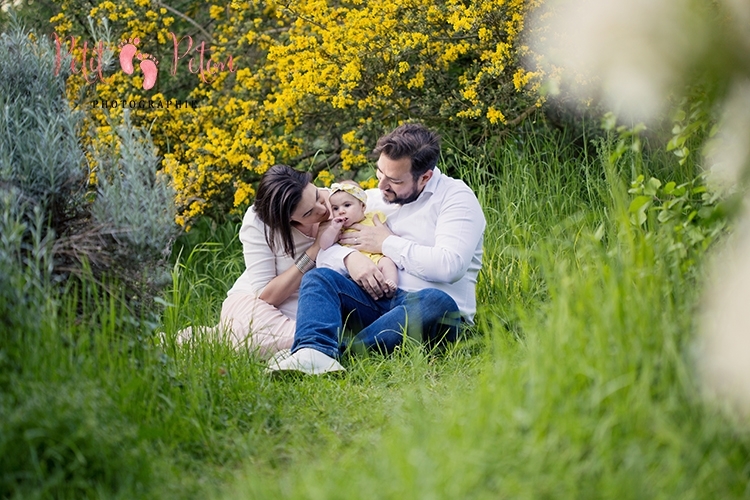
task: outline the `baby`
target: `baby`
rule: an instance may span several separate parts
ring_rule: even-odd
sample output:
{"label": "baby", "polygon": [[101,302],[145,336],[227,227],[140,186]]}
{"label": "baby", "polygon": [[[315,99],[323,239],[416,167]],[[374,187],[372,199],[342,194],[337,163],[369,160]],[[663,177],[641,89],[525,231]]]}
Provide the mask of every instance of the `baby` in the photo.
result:
{"label": "baby", "polygon": [[[329,200],[334,218],[329,230],[336,231],[336,239],[324,247],[325,243],[321,241],[321,248],[325,249],[338,239],[339,231],[352,232],[351,226],[357,223],[374,226],[373,218],[377,216],[380,222],[385,222],[386,216],[381,212],[366,212],[366,206],[367,196],[363,189],[351,181],[332,184]],[[394,261],[380,253],[360,252],[375,263],[385,278],[385,282],[390,288],[391,293],[397,290],[398,271]]]}

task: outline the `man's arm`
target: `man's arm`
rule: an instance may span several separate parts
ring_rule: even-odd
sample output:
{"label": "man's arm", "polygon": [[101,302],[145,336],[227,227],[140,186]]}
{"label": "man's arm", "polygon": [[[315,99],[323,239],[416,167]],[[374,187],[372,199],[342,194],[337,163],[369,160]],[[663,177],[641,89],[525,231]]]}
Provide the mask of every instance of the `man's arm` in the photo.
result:
{"label": "man's arm", "polygon": [[[461,279],[466,272],[481,240],[486,223],[482,210],[474,194],[467,188],[452,191],[442,202],[435,222],[418,220],[408,221],[416,225],[425,224],[434,224],[434,241],[429,244],[422,244],[410,240],[408,234],[397,236],[387,226],[377,223],[372,227],[357,224],[352,227],[358,229],[358,233],[350,233],[339,241],[351,245],[358,250],[377,253],[382,253],[393,260],[397,267],[427,282],[453,283]],[[414,230],[424,240],[424,234],[420,232],[431,228]]]}
{"label": "man's arm", "polygon": [[358,251],[351,248],[335,244],[329,248],[318,253],[317,266],[329,268],[343,275],[348,275],[375,300],[385,296],[392,296],[393,292],[388,285],[384,276],[371,259],[368,258]]}
{"label": "man's arm", "polygon": [[382,245],[382,253],[391,258],[398,267],[408,273],[427,281],[433,282],[452,283],[461,279],[469,267],[483,234],[486,224],[482,209],[473,193],[468,189],[463,189],[454,193],[443,202],[436,222],[434,244],[430,245],[419,244],[396,235],[387,236]]}

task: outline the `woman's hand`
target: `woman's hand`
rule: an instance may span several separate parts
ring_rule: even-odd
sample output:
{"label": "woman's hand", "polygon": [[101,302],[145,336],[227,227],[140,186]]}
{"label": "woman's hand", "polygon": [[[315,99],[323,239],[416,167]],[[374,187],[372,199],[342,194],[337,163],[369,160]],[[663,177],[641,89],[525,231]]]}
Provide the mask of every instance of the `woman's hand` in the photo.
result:
{"label": "woman's hand", "polygon": [[390,292],[390,288],[385,278],[382,273],[371,259],[359,252],[352,252],[344,259],[344,263],[351,278],[371,296],[373,300],[377,300],[385,296]]}

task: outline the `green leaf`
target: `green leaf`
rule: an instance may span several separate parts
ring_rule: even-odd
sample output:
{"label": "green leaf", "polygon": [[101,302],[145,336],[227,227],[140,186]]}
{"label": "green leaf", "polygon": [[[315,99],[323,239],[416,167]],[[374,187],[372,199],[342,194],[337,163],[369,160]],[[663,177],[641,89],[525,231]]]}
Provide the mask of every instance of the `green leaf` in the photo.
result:
{"label": "green leaf", "polygon": [[629,206],[628,212],[635,213],[647,204],[650,204],[653,198],[649,196],[638,196],[632,200]]}
{"label": "green leaf", "polygon": [[647,218],[645,208],[641,211],[639,211],[634,214],[634,216],[636,220],[636,225],[641,226],[646,222]]}
{"label": "green leaf", "polygon": [[605,226],[602,222],[597,228],[594,234],[594,239],[597,241],[601,241],[605,233]]}
{"label": "green leaf", "polygon": [[666,149],[667,151],[671,151],[678,147],[677,137],[673,137],[668,143]]}
{"label": "green leaf", "polygon": [[658,221],[663,223],[668,221],[673,218],[674,213],[668,210],[661,210],[658,215],[657,218]]}
{"label": "green leaf", "polygon": [[677,205],[679,205],[676,211],[681,211],[682,207],[683,200],[679,198],[675,198],[668,201],[664,204],[664,208],[667,210],[671,210]]}
{"label": "green leaf", "polygon": [[714,208],[704,206],[699,209],[698,213],[698,217],[702,219],[708,219],[712,216],[714,212]]}
{"label": "green leaf", "polygon": [[693,245],[699,242],[704,239],[703,233],[694,226],[689,226],[691,227],[687,228],[686,235],[692,246]]}
{"label": "green leaf", "polygon": [[615,127],[617,119],[615,115],[611,112],[607,112],[604,116],[602,120],[602,128],[606,130],[613,130]]}
{"label": "green leaf", "polygon": [[657,192],[662,183],[661,181],[653,177],[651,177],[647,183],[644,190],[644,194],[652,196],[656,195]]}

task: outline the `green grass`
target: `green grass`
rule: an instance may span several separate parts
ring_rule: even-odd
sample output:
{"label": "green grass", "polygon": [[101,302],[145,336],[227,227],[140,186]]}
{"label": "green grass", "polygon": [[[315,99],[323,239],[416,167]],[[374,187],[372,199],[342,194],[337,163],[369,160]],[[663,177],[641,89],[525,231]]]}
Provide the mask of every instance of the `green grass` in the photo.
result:
{"label": "green grass", "polygon": [[[243,267],[236,224],[204,225],[187,234],[176,248],[172,288],[163,295],[157,317],[131,318],[119,300],[89,284],[75,287],[35,321],[17,327],[0,349],[0,497],[211,498],[742,498],[749,496],[750,437],[747,430],[701,400],[693,367],[696,307],[700,299],[703,260],[697,251],[683,257],[669,251],[669,232],[637,229],[628,223],[625,185],[631,181],[629,165],[606,166],[599,154],[571,152],[562,139],[529,135],[521,142],[501,147],[446,144],[444,159],[449,172],[460,175],[475,189],[487,216],[484,267],[480,277],[478,325],[459,343],[439,355],[408,344],[389,358],[373,355],[348,359],[345,378],[269,379],[258,360],[219,343],[200,342],[189,348],[155,343],[159,330],[169,338],[184,325],[216,323],[224,294]],[[668,166],[644,160],[644,168],[663,173]]]}

